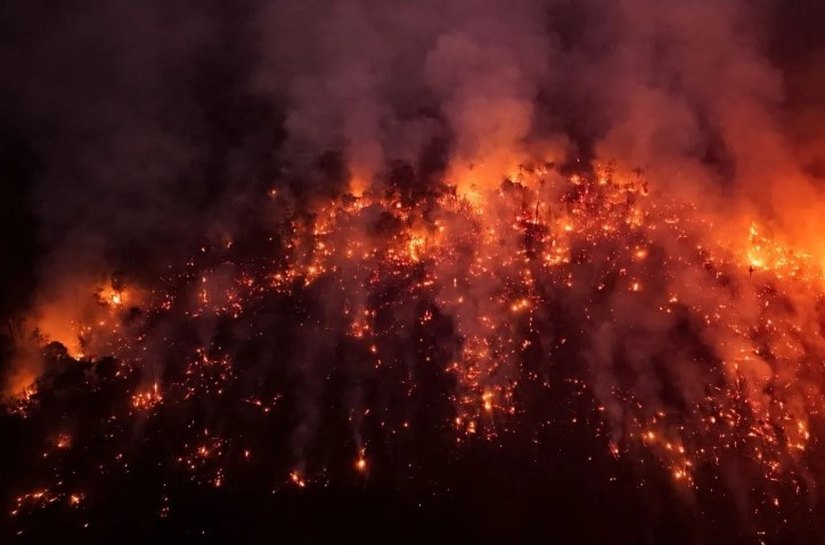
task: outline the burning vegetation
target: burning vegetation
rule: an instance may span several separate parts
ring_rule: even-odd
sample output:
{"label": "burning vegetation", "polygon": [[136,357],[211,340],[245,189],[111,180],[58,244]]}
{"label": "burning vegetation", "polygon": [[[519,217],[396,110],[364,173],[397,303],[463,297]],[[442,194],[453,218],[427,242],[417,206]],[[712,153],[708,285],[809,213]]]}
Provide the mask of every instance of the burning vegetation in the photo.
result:
{"label": "burning vegetation", "polygon": [[[176,505],[169,483],[185,478],[200,487],[221,488],[255,468],[267,467],[266,489],[327,487],[331,482],[397,474],[402,464],[413,479],[424,462],[415,443],[434,433],[443,448],[460,451],[480,442],[505,450],[528,439],[538,450],[577,427],[619,465],[658,465],[652,475],[669,475],[674,491],[688,499],[729,493],[749,528],[788,523],[786,508],[804,506],[814,493],[823,389],[822,270],[810,255],[776,244],[755,220],[738,231],[732,222],[716,224],[695,205],[664,195],[639,172],[622,175],[609,165],[588,174],[562,175],[552,164],[522,165],[496,187],[459,189],[444,182],[423,193],[410,191],[393,177],[357,196],[348,192],[316,202],[308,213],[274,191],[266,193],[280,221],[251,240],[205,243],[152,284],[138,285],[118,276],[109,286],[88,288],[93,311],[41,318],[38,338],[44,344],[45,373],[8,404],[11,419],[23,427],[64,406],[60,420],[38,425],[48,431],[32,491],[21,491],[11,512],[11,526],[24,534],[29,513],[57,505],[80,510],[94,495],[96,476],[71,469],[75,463],[97,474],[130,473],[134,458],[148,455],[133,439],[135,432],[164,441],[166,455],[151,460],[164,476],[157,493],[157,517],[168,517]],[[85,421],[65,406],[93,400],[96,422]],[[290,438],[277,448],[260,440],[262,432]],[[327,450],[330,432],[350,448]]]}
{"label": "burning vegetation", "polygon": [[339,542],[367,534],[394,543],[399,527],[410,542],[717,543],[818,542],[824,537],[825,251],[823,39],[815,17],[779,2],[626,0],[277,1],[128,1],[96,6],[46,6],[34,0],[0,7],[0,60],[10,80],[0,91],[0,376],[3,380],[0,416],[0,541],[134,542]]}

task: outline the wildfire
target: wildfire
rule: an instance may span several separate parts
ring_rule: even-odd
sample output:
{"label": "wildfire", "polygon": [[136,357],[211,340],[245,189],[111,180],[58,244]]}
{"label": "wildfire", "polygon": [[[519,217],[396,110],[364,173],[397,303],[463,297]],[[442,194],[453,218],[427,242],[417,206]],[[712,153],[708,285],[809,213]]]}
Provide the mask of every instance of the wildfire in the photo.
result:
{"label": "wildfire", "polygon": [[[82,319],[45,319],[76,359],[83,353],[117,356],[119,380],[159,376],[147,389],[144,378],[130,386],[132,414],[173,411],[188,399],[219,399],[239,384],[258,384],[261,378],[245,369],[244,350],[232,351],[228,338],[238,331],[250,346],[266,336],[255,320],[273,315],[266,305],[279,304],[307,337],[291,357],[299,360],[297,375],[314,368],[327,382],[338,376],[337,364],[353,366],[350,425],[358,446],[367,421],[390,434],[404,433],[409,425],[375,416],[360,389],[401,365],[407,376],[402,397],[411,397],[416,386],[410,361],[416,358],[451,378],[452,425],[460,440],[502,440],[523,410],[521,387],[551,388],[547,374],[569,359],[580,364],[581,376],[567,378],[593,399],[606,452],[618,459],[644,448],[680,486],[697,487],[696,473],[733,450],[755,460],[766,481],[775,482],[794,469],[815,438],[825,384],[815,364],[825,355],[816,302],[824,297],[822,275],[809,254],[783,246],[754,220],[746,232],[722,232],[693,205],[650,190],[640,176],[622,177],[608,170],[566,179],[546,168],[523,166],[517,175],[488,190],[464,180],[418,200],[390,191],[380,194],[354,178],[350,193],[319,202],[310,214],[296,213],[282,222],[277,255],[248,263],[237,259],[236,244],[205,245],[151,289],[117,284],[95,290],[98,305]],[[220,488],[231,477],[230,460],[250,461],[250,452],[239,438],[200,431],[187,439],[176,461],[197,482]],[[279,393],[244,391],[242,412],[265,418],[278,413]],[[304,469],[309,431],[309,424],[297,434],[294,464]],[[155,375],[154,359],[169,346],[168,375]],[[361,446],[353,462],[356,473],[365,474],[371,467]],[[302,489],[309,483],[304,470],[293,469],[287,481]],[[47,492],[35,492],[19,503],[43,502]],[[73,439],[60,435],[55,446],[68,449]],[[170,326],[178,316],[194,327]],[[79,505],[83,495],[70,495],[67,503]],[[275,201],[286,198],[273,189],[268,195]],[[140,307],[139,317],[127,312],[134,304]]]}

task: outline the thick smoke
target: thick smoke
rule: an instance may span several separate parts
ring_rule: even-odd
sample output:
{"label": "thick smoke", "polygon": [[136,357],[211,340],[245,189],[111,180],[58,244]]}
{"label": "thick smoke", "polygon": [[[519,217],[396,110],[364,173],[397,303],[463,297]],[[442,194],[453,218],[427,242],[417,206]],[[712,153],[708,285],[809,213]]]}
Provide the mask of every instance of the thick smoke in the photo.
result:
{"label": "thick smoke", "polygon": [[[468,0],[403,3],[379,0],[236,2],[177,0],[170,2],[124,2],[56,8],[40,2],[16,2],[0,8],[4,36],[0,56],[8,81],[0,91],[4,140],[28,152],[5,158],[15,179],[30,179],[10,193],[8,209],[23,208],[16,222],[35,234],[26,251],[10,251],[26,296],[8,293],[9,339],[6,390],[15,394],[38,373],[38,345],[50,340],[62,343],[73,357],[95,354],[95,338],[77,336],[77,324],[110,319],[100,300],[127,294],[135,305],[182,258],[218,246],[228,249],[299,218],[315,217],[323,200],[343,195],[399,193],[401,201],[432,203],[432,194],[450,187],[475,204],[503,186],[502,210],[488,206],[490,232],[504,233],[513,220],[508,214],[529,199],[557,202],[560,192],[543,184],[528,191],[501,182],[543,167],[556,182],[573,173],[594,177],[612,160],[616,176],[650,180],[665,198],[692,204],[691,213],[709,219],[723,236],[745,238],[755,216],[776,239],[823,262],[825,248],[816,240],[825,219],[817,175],[822,176],[822,75],[814,72],[825,48],[786,40],[800,22],[792,14],[771,23],[783,6],[760,2],[702,0],[678,3],[649,0]],[[594,303],[592,289],[603,281],[594,268],[581,267],[584,280],[568,292],[583,308],[565,309],[568,322],[580,324],[580,354],[614,441],[624,440],[634,425],[674,408],[703,404],[709,389],[744,376],[746,398],[763,403],[765,420],[780,360],[749,354],[736,334],[676,313],[663,317],[655,297],[680,293],[682,307],[707,318],[720,303],[736,308],[740,322],[757,328],[761,302],[739,276],[722,287],[703,272],[701,233],[656,233],[650,261],[664,265],[666,256],[684,257],[685,270],[653,281],[648,299],[618,288]],[[337,338],[369,311],[371,276],[355,263],[331,260],[341,280],[310,289],[311,316],[297,315],[289,330],[307,341],[288,354],[258,353],[260,367],[281,364],[302,401],[293,436],[293,455],[301,464],[322,425],[325,388],[337,359],[352,363],[343,379],[358,451],[367,448],[361,433],[365,386],[372,372],[355,347],[341,347]],[[438,289],[434,302],[458,339],[485,338],[504,288],[523,279],[523,269],[508,261],[524,241],[514,234],[489,236],[478,230],[475,250],[438,265],[439,278],[458,277],[483,254],[502,267]],[[518,322],[497,329],[511,335],[492,358],[487,345],[456,342],[445,349],[444,363],[470,357],[486,403],[516,413],[508,385],[518,383]],[[186,271],[205,286],[191,291],[187,317],[196,316],[201,299],[231,309],[233,299],[219,300],[244,268],[210,262],[208,269]],[[218,322],[202,321],[194,333],[177,323],[158,323],[147,351],[160,365],[176,357],[165,341],[184,330],[206,347],[226,335]],[[386,250],[394,225],[375,207],[341,228],[340,244],[358,238]],[[409,218],[411,229],[427,230],[426,221],[439,221],[449,237],[465,229],[460,214]],[[396,309],[392,317],[405,346],[418,326],[414,309]],[[615,248],[588,248],[598,263],[616,261]],[[286,318],[265,316],[262,330],[275,335]],[[457,391],[456,405],[476,404],[475,391]],[[800,341],[769,348],[797,358]],[[813,324],[818,310],[812,304],[794,311]],[[534,342],[549,352],[557,343],[548,335]]]}
{"label": "thick smoke", "polygon": [[[444,148],[447,165],[442,177],[461,188],[494,187],[522,163],[537,159],[585,165],[592,159],[616,160],[622,169],[640,169],[669,190],[701,202],[708,210],[723,206],[768,213],[780,235],[807,244],[819,229],[818,193],[784,132],[782,72],[771,64],[766,42],[777,31],[767,26],[774,7],[746,2],[670,4],[646,1],[580,3],[488,0],[402,5],[392,2],[243,2],[231,8],[213,3],[180,2],[50,9],[36,3],[6,6],[3,17],[10,31],[2,59],[12,77],[5,89],[4,118],[19,140],[33,148],[40,165],[37,183],[28,189],[43,253],[32,274],[38,286],[28,309],[33,316],[58,314],[64,320],[83,306],[69,292],[105,284],[115,270],[137,279],[154,277],[176,256],[197,246],[204,237],[232,237],[261,212],[253,207],[265,185],[284,186],[304,197],[349,188],[358,192],[379,182],[393,161],[423,167],[432,149]],[[795,59],[787,75],[795,90],[816,58],[816,53]],[[820,132],[801,120],[808,144],[800,148],[809,158]],[[338,166],[318,159],[329,153],[339,154]],[[416,184],[432,180],[419,171]]]}
{"label": "thick smoke", "polygon": [[[151,256],[186,247],[191,238],[233,226],[232,218],[262,183],[282,183],[276,167],[284,163],[300,181],[325,152],[341,152],[349,174],[368,186],[396,159],[416,163],[435,141],[447,144],[452,182],[497,185],[501,176],[539,152],[557,161],[616,159],[624,169],[643,168],[669,187],[695,194],[733,189],[773,213],[788,227],[802,223],[808,231],[816,220],[799,221],[815,194],[783,134],[783,74],[768,61],[773,6],[739,2],[694,2],[682,6],[645,1],[577,3],[491,0],[407,5],[385,2],[239,3],[236,7],[187,2],[47,9],[37,3],[13,3],[4,8],[4,23],[9,30],[2,61],[13,76],[5,87],[4,119],[33,148],[44,169],[32,198],[41,226],[46,271],[56,267],[67,277],[79,269],[143,268]],[[817,55],[796,58],[792,77],[798,82]]]}

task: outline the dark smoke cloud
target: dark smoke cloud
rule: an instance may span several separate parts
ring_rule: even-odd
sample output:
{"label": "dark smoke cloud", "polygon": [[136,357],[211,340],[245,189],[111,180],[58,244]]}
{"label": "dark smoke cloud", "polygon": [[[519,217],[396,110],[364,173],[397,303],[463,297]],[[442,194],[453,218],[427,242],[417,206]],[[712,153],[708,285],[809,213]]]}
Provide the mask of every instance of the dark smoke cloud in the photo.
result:
{"label": "dark smoke cloud", "polygon": [[31,192],[37,216],[43,220],[40,237],[59,270],[69,272],[76,267],[134,266],[157,254],[187,247],[186,241],[223,220],[224,211],[238,204],[234,193],[255,183],[264,158],[271,154],[277,129],[270,106],[253,98],[243,85],[245,74],[255,54],[248,48],[244,9],[188,2],[48,6],[34,2],[7,4],[2,15],[7,32],[1,57],[10,81],[4,86],[3,119],[18,130],[18,138],[32,146],[41,165],[40,179]]}
{"label": "dark smoke cloud", "polygon": [[[735,181],[773,199],[771,175],[796,165],[782,138],[783,73],[768,60],[770,37],[799,34],[788,28],[772,29],[765,22],[788,8],[748,2],[694,2],[679,5],[646,1],[606,2],[469,1],[402,4],[391,2],[240,2],[233,6],[180,0],[174,2],[47,6],[39,2],[11,2],[3,8],[4,45],[0,53],[8,77],[3,89],[3,119],[32,150],[42,166],[32,199],[49,262],[66,271],[76,267],[135,267],[227,222],[255,196],[255,189],[276,179],[278,161],[286,161],[303,177],[324,151],[341,151],[350,170],[365,177],[379,175],[393,159],[415,162],[435,138],[449,143],[451,162],[461,165],[549,139],[556,153],[619,159],[630,168],[650,168],[677,187],[703,187],[708,177],[718,185]],[[802,91],[817,51],[805,52],[787,64],[793,89],[808,112],[817,110],[816,99]],[[799,132],[815,143],[817,131],[808,123]]]}

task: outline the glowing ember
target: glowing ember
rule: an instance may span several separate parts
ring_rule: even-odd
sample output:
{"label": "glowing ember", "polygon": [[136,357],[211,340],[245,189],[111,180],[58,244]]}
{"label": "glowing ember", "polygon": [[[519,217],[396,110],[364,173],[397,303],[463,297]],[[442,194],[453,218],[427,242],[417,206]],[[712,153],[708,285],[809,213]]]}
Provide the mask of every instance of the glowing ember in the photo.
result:
{"label": "glowing ember", "polygon": [[55,442],[55,446],[59,449],[66,449],[71,447],[71,436],[64,434],[59,434]]}
{"label": "glowing ember", "polygon": [[304,488],[306,485],[306,483],[301,475],[301,473],[297,471],[290,472],[290,478],[293,483],[300,488]]}
{"label": "glowing ember", "polygon": [[144,391],[135,393],[132,397],[132,406],[136,409],[145,410],[150,409],[162,403],[163,399],[162,395],[160,394],[158,384],[154,383],[151,389]]}
{"label": "glowing ember", "polygon": [[[752,222],[748,232],[722,237],[694,206],[650,191],[641,177],[622,178],[611,172],[566,180],[545,170],[523,167],[517,180],[505,180],[498,188],[461,193],[446,184],[426,202],[367,192],[319,201],[312,216],[297,214],[284,222],[278,257],[261,263],[238,260],[234,243],[200,247],[203,264],[193,257],[151,289],[129,288],[141,294],[139,312],[126,309],[135,302],[123,290],[97,291],[103,311],[81,328],[80,345],[117,358],[111,380],[130,384],[131,411],[110,417],[113,431],[127,418],[152,419],[199,400],[241,399],[241,407],[227,409],[256,418],[278,417],[282,393],[274,392],[248,365],[243,347],[265,336],[257,321],[274,305],[290,308],[295,320],[291,334],[306,338],[307,346],[289,354],[303,372],[349,381],[347,424],[357,445],[370,425],[393,437],[410,432],[406,415],[393,416],[388,403],[371,406],[381,390],[366,390],[368,384],[400,384],[399,399],[412,399],[419,385],[412,376],[412,359],[452,381],[447,395],[452,413],[443,417],[457,431],[456,442],[479,440],[503,445],[531,408],[523,400],[554,388],[549,376],[568,360],[578,362],[575,372],[553,379],[572,389],[571,406],[578,397],[592,398],[595,434],[612,460],[638,457],[640,447],[662,467],[676,487],[698,490],[702,468],[717,466],[731,450],[753,460],[766,484],[794,478],[813,439],[824,385],[811,378],[800,388],[799,377],[812,377],[825,345],[819,326],[816,301],[825,296],[821,273],[807,254],[781,246]],[[193,483],[220,489],[231,483],[237,460],[252,466],[248,437],[197,427],[193,418],[176,449],[175,464]],[[293,440],[291,462],[324,483],[326,468],[313,469],[312,442],[318,415],[312,407],[301,418]],[[73,507],[84,497],[70,491],[51,496],[40,491],[22,497],[16,510],[60,496]],[[365,448],[359,446],[353,468],[362,475],[370,469]],[[357,372],[339,377],[329,363],[345,358]],[[295,468],[287,481],[301,489],[308,485],[307,473]],[[161,372],[153,360],[166,348],[173,356]],[[61,432],[54,443],[59,450],[71,448],[73,439]],[[318,403],[318,393],[309,388],[306,398],[292,407]],[[558,419],[578,425],[584,408]],[[114,464],[128,469],[128,460],[121,452]],[[174,326],[181,317],[193,327]]]}

